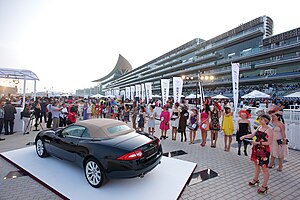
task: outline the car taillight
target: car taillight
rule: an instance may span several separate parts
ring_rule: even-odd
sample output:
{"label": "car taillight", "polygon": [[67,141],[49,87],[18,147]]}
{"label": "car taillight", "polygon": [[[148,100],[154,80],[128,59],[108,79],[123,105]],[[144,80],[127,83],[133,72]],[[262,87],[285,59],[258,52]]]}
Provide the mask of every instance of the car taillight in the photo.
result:
{"label": "car taillight", "polygon": [[128,160],[126,161],[130,160],[133,160],[141,158],[143,156],[143,152],[141,150],[138,150],[131,152],[117,158],[117,160]]}
{"label": "car taillight", "polygon": [[158,146],[160,146],[161,140],[157,138],[156,140],[158,144]]}
{"label": "car taillight", "polygon": [[158,145],[159,146],[161,141],[159,140],[161,139],[156,138],[156,139],[149,142],[146,144],[150,144],[156,142]]}

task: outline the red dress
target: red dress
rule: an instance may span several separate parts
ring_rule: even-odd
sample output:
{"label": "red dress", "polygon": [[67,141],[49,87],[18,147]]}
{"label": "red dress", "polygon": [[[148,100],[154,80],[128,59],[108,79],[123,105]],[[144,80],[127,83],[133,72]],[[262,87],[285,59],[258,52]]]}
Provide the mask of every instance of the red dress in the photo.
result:
{"label": "red dress", "polygon": [[163,130],[169,130],[170,126],[169,127],[170,113],[167,111],[162,111],[160,117],[161,121],[162,120],[160,124],[160,129]]}
{"label": "red dress", "polygon": [[72,123],[76,123],[76,114],[73,112],[69,112],[68,115],[68,120]]}
{"label": "red dress", "polygon": [[[254,145],[252,148],[251,160],[258,163],[259,166],[268,167],[270,154],[270,146],[268,145]],[[256,140],[254,141],[258,142],[262,141],[263,142],[267,142],[268,140],[268,135],[266,132],[267,129],[263,132],[258,129],[255,134],[256,138]]]}

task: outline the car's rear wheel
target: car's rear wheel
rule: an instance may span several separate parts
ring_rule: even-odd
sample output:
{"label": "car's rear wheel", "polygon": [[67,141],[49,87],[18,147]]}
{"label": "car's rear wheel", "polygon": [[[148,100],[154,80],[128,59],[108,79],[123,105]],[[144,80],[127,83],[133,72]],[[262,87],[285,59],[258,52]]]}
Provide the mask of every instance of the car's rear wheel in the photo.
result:
{"label": "car's rear wheel", "polygon": [[85,176],[89,184],[93,187],[98,188],[102,186],[105,183],[106,179],[106,175],[102,166],[96,159],[92,158],[89,158],[85,163],[84,169],[85,171]]}
{"label": "car's rear wheel", "polygon": [[44,157],[48,156],[48,154],[45,148],[44,142],[43,142],[41,138],[38,138],[36,141],[36,151],[39,157]]}

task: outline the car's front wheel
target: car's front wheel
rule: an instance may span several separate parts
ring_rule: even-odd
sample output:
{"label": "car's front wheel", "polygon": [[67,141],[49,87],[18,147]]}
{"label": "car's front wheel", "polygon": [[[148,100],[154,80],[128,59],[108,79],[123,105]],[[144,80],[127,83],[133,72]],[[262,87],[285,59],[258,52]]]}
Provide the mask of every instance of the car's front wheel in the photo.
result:
{"label": "car's front wheel", "polygon": [[43,142],[41,138],[38,138],[36,141],[36,151],[39,157],[44,157],[48,156],[48,154],[45,148],[44,142]]}
{"label": "car's front wheel", "polygon": [[89,184],[93,187],[98,188],[102,186],[105,183],[106,179],[106,175],[102,166],[96,159],[92,158],[89,158],[85,163],[84,169],[85,171],[85,176]]}

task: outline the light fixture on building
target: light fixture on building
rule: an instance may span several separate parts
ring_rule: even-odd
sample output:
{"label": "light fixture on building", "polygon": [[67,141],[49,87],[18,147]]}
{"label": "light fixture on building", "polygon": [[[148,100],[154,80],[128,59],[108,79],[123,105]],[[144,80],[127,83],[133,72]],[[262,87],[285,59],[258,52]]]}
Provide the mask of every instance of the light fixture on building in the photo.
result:
{"label": "light fixture on building", "polygon": [[214,76],[210,76],[210,80],[214,80],[215,77]]}
{"label": "light fixture on building", "polygon": [[14,84],[19,84],[19,80],[17,79],[15,79],[13,80]]}

